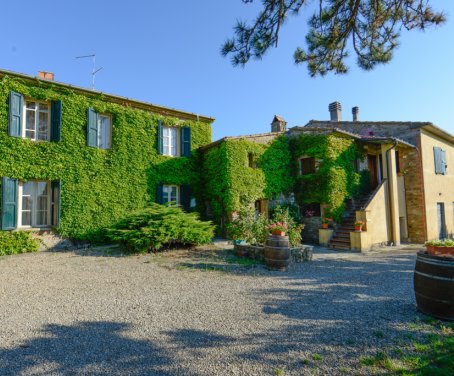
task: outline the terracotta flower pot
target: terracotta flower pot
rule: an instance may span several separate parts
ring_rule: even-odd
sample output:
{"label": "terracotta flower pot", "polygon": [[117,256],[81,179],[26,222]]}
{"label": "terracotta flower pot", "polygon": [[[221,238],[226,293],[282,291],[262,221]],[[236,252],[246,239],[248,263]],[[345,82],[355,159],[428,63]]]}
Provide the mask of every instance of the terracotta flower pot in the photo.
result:
{"label": "terracotta flower pot", "polygon": [[431,255],[443,257],[454,257],[454,246],[426,246],[427,250],[427,253]]}
{"label": "terracotta flower pot", "polygon": [[360,232],[362,232],[362,226],[355,226],[355,231]]}
{"label": "terracotta flower pot", "polygon": [[328,229],[328,224],[326,223],[322,223],[322,229]]}
{"label": "terracotta flower pot", "polygon": [[273,235],[280,236],[285,236],[285,232],[280,230],[273,230],[272,233]]}

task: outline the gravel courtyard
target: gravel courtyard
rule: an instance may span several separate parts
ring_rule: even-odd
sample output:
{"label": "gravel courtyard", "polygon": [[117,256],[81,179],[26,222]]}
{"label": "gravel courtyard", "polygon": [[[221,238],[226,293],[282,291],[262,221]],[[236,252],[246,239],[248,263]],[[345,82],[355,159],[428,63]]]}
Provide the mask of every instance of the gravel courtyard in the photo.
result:
{"label": "gravel courtyard", "polygon": [[412,284],[415,250],[365,255],[346,253],[335,254],[319,249],[313,261],[295,265],[289,272],[271,272],[261,266],[231,265],[222,272],[216,260],[144,255],[126,257],[89,252],[41,252],[34,254],[0,257],[0,375],[305,375],[371,374],[369,369],[360,366],[358,359],[386,347],[396,346],[409,335],[412,326],[422,317],[416,310]]}

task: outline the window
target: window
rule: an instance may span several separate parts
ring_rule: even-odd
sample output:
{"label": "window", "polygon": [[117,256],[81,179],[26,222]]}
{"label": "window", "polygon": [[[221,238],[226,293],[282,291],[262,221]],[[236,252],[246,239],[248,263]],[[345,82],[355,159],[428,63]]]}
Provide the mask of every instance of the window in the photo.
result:
{"label": "window", "polygon": [[175,185],[163,185],[162,205],[163,204],[174,204],[178,205],[180,203],[179,194],[179,187]]}
{"label": "window", "polygon": [[50,107],[48,103],[39,102],[31,101],[26,101],[25,108],[25,123],[22,128],[23,132],[22,136],[33,140],[44,141],[48,141],[50,138]]}
{"label": "window", "polygon": [[163,155],[176,157],[178,156],[187,157],[191,157],[191,128],[187,126],[173,127],[169,127],[163,126],[162,122],[158,122],[158,138],[157,142],[158,150],[159,154]]}
{"label": "window", "polygon": [[98,117],[98,148],[103,149],[110,149],[111,147],[111,119],[109,115],[99,114]]}
{"label": "window", "polygon": [[89,108],[87,115],[87,146],[102,149],[111,149],[112,129],[112,124],[110,115],[106,114],[100,114],[96,112],[93,108]]}
{"label": "window", "polygon": [[43,102],[30,99],[25,100],[22,94],[11,91],[9,98],[9,110],[8,135],[15,137],[27,138],[36,141],[60,141],[62,106],[62,101]]}
{"label": "window", "polygon": [[163,155],[174,156],[178,156],[178,137],[177,128],[171,127],[164,127],[162,128],[163,132]]}
{"label": "window", "polygon": [[446,175],[447,174],[446,153],[442,148],[438,147],[434,147],[435,170],[435,173],[438,174]]}
{"label": "window", "polygon": [[51,196],[50,183],[45,181],[29,181],[19,184],[19,216],[18,227],[46,227],[50,225],[51,201]]}
{"label": "window", "polygon": [[248,153],[248,166],[251,168],[255,169],[257,168],[257,164],[255,160],[254,154],[252,153]]}
{"label": "window", "polygon": [[314,173],[316,169],[315,166],[315,158],[311,157],[302,157],[304,158],[300,158],[299,162],[300,174],[301,175],[307,174]]}

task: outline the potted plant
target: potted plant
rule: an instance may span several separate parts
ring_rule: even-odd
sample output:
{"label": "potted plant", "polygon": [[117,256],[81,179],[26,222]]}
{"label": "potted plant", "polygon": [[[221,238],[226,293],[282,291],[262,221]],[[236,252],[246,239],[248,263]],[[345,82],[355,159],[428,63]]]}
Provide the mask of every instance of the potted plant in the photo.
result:
{"label": "potted plant", "polygon": [[361,232],[362,231],[362,227],[364,224],[364,222],[360,220],[356,220],[354,226],[355,224],[355,231]]}
{"label": "potted plant", "polygon": [[271,223],[268,227],[269,231],[274,235],[281,236],[285,236],[285,234],[288,229],[288,225],[284,222],[283,221],[281,222],[275,222]]}
{"label": "potted plant", "polygon": [[322,229],[328,229],[329,224],[330,220],[329,218],[323,217],[322,220]]}
{"label": "potted plant", "polygon": [[443,239],[445,240],[441,240],[429,241],[425,243],[426,249],[428,254],[443,257],[454,257],[454,240],[448,239]]}

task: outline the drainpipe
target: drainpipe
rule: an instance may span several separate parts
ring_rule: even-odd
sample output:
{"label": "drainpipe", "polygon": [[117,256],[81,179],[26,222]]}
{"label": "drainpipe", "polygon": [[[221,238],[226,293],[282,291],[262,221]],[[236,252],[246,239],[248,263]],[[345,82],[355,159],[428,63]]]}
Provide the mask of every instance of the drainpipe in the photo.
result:
{"label": "drainpipe", "polygon": [[392,170],[390,174],[390,153],[391,151],[396,149],[398,142],[394,140],[394,145],[389,149],[386,151],[387,173],[388,195],[388,210],[390,214],[390,230],[391,238],[393,241],[393,243],[395,243],[396,233],[396,228],[394,227],[393,220],[393,210],[392,212],[393,206],[391,194],[392,192],[392,182],[390,177],[392,172]]}

